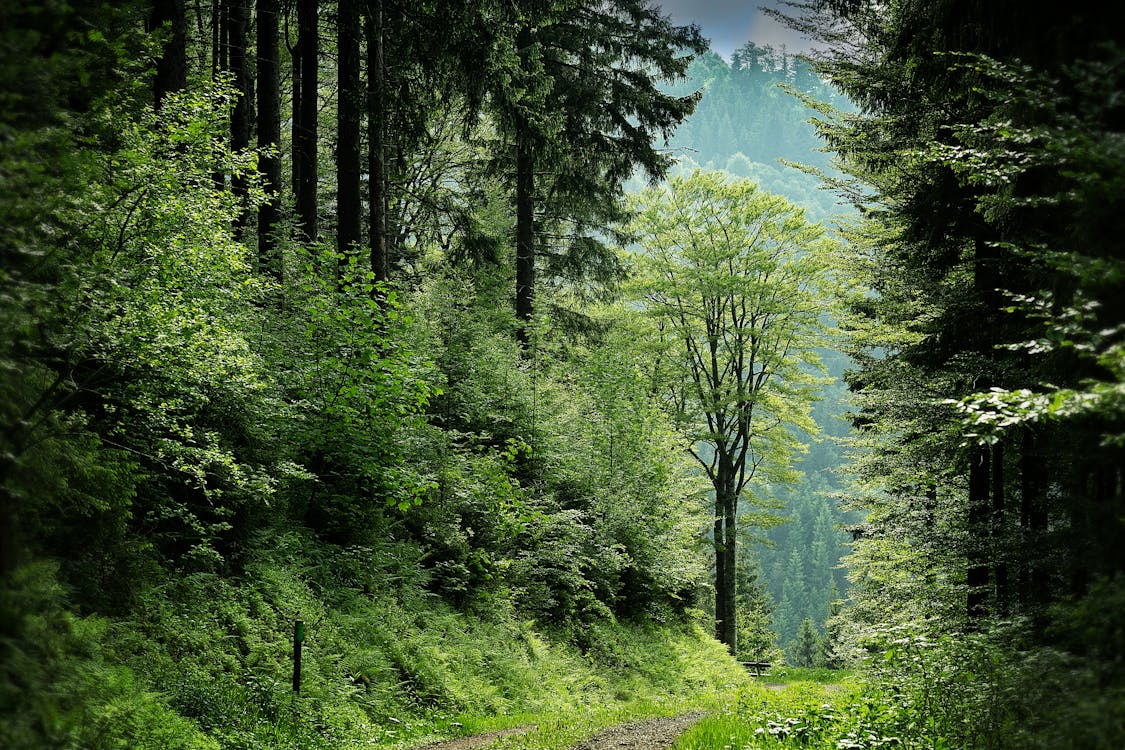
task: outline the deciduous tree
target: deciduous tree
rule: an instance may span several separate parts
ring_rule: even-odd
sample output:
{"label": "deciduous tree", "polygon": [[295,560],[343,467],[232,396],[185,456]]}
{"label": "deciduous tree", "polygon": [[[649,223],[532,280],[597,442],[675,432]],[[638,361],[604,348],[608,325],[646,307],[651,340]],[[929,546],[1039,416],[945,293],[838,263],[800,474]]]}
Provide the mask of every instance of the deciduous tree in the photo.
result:
{"label": "deciduous tree", "polygon": [[812,434],[817,430],[809,415],[820,363],[814,350],[823,338],[824,295],[832,293],[826,255],[831,245],[820,226],[808,224],[800,210],[782,198],[761,192],[750,181],[728,182],[718,174],[697,172],[687,178],[674,178],[667,188],[650,188],[632,205],[638,214],[628,227],[639,248],[631,257],[638,278],[631,293],[665,346],[658,381],[677,420],[687,435],[691,452],[712,483],[715,504],[716,636],[733,651],[736,647],[735,572],[739,502],[752,484],[793,482],[792,457],[800,449],[797,430]]}

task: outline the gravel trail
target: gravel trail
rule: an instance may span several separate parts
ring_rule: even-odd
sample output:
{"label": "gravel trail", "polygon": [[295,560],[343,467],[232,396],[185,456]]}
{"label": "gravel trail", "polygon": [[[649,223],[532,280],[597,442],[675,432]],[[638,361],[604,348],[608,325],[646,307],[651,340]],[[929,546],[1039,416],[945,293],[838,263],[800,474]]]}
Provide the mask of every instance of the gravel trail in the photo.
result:
{"label": "gravel trail", "polygon": [[[677,737],[706,714],[699,712],[673,717],[658,718],[618,725],[602,730],[574,747],[570,750],[665,750],[671,746]],[[525,733],[537,729],[536,724],[449,740],[425,746],[418,750],[472,750],[485,747],[502,738]]]}
{"label": "gravel trail", "polygon": [[599,732],[576,746],[572,750],[663,750],[670,747],[679,735],[704,716],[704,713],[694,713],[673,717],[659,718],[615,726]]}

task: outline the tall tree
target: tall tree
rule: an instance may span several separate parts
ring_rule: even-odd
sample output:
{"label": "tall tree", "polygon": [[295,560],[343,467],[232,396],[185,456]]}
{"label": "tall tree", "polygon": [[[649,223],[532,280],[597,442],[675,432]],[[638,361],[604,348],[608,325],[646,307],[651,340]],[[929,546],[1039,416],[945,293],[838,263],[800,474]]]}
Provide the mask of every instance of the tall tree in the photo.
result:
{"label": "tall tree", "polygon": [[386,95],[384,55],[384,12],[382,0],[369,0],[365,16],[365,32],[367,39],[367,54],[368,94],[367,98],[368,136],[368,179],[369,245],[370,265],[377,281],[386,281],[389,275],[387,251],[387,207],[385,155],[385,121]]}
{"label": "tall tree", "polygon": [[364,100],[361,84],[360,38],[362,30],[360,15],[360,0],[340,0],[337,22],[338,79],[336,172],[337,176],[337,247],[343,263],[358,250],[361,238],[361,160],[360,153],[361,113]]}
{"label": "tall tree", "polygon": [[183,89],[187,82],[186,18],[184,0],[154,0],[149,18],[149,29],[163,35],[160,55],[157,60],[155,75],[153,81],[154,107],[159,110],[165,94]]}
{"label": "tall tree", "polygon": [[639,278],[633,294],[667,345],[660,381],[677,420],[691,440],[690,451],[711,481],[715,502],[714,537],[716,580],[716,637],[734,652],[737,644],[736,611],[736,564],[740,500],[754,482],[790,483],[797,477],[790,466],[792,454],[801,448],[794,430],[816,431],[809,412],[818,381],[806,368],[820,365],[814,349],[821,343],[823,296],[830,288],[824,256],[830,246],[821,227],[806,222],[801,211],[781,198],[760,192],[751,181],[726,182],[720,174],[696,172],[688,178],[674,178],[668,187],[647,189],[634,204],[637,214],[629,227],[641,248],[633,258]]}
{"label": "tall tree", "polygon": [[[224,6],[226,14],[227,42],[230,69],[233,74],[237,96],[231,118],[231,148],[237,151],[246,150],[250,145],[253,117],[252,101],[253,87],[248,50],[249,13],[247,4],[250,0],[226,0]],[[249,195],[249,182],[246,174],[236,173],[232,181],[232,189],[236,197],[245,205]],[[248,213],[244,208],[236,222],[240,229],[248,224]]]}
{"label": "tall tree", "polygon": [[527,343],[528,326],[534,313],[536,265],[551,248],[543,241],[548,233],[564,238],[553,264],[580,275],[598,264],[589,263],[591,253],[608,257],[590,223],[604,225],[620,216],[622,184],[638,167],[655,180],[664,175],[673,160],[653,142],[664,137],[694,108],[697,96],[675,97],[658,91],[656,81],[684,75],[692,51],[701,52],[705,47],[697,27],[675,27],[660,11],[642,0],[614,0],[610,2],[583,2],[574,7],[560,5],[523,19],[515,39],[518,61],[513,83],[492,92],[494,105],[511,140],[510,168],[515,174],[516,242],[517,247],[515,305],[521,342]]}
{"label": "tall tree", "polygon": [[259,206],[258,225],[258,260],[260,268],[280,280],[282,271],[276,234],[281,202],[281,162],[279,153],[281,124],[279,16],[279,0],[257,0],[258,98],[258,128],[259,168],[263,176],[267,200]]}
{"label": "tall tree", "polygon": [[315,242],[318,237],[318,121],[320,100],[319,87],[319,0],[297,0],[298,38],[294,57],[296,64],[293,77],[295,114],[292,133],[295,204],[299,231],[306,241]]}

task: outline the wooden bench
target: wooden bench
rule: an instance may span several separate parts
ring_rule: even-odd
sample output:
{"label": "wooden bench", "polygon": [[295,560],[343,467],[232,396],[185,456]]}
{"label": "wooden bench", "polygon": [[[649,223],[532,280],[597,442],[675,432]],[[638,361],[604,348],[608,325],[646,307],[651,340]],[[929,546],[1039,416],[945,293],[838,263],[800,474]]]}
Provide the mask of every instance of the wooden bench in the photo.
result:
{"label": "wooden bench", "polygon": [[754,661],[744,661],[740,663],[748,670],[752,672],[755,676],[761,676],[770,666],[770,662]]}

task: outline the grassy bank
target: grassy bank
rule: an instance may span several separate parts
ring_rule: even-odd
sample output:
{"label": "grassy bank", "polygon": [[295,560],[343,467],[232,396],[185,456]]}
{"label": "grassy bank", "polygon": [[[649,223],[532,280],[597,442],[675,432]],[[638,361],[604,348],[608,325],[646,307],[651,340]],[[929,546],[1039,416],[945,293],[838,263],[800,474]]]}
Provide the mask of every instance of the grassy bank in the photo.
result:
{"label": "grassy bank", "polygon": [[[27,635],[7,668],[13,678],[5,683],[3,746],[15,748],[42,746],[98,748],[322,748],[391,747],[535,722],[556,740],[634,717],[677,713],[697,706],[716,707],[750,680],[691,617],[650,617],[642,622],[624,623],[605,617],[574,633],[522,618],[502,592],[471,609],[456,609],[426,591],[421,582],[402,579],[411,566],[387,566],[388,553],[324,548],[310,556],[308,542],[280,540],[258,555],[236,579],[205,573],[176,578],[142,589],[127,610],[113,616],[75,612],[50,562],[24,568],[3,609]],[[292,625],[298,617],[306,623],[300,695],[292,692]]]}

